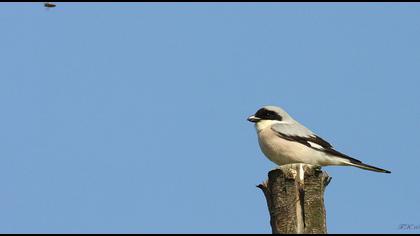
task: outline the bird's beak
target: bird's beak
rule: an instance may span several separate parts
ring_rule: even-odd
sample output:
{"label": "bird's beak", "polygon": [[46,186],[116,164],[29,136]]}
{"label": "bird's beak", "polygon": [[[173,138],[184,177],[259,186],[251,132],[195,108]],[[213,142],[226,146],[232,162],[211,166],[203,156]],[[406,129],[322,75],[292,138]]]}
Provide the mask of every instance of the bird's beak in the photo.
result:
{"label": "bird's beak", "polygon": [[261,120],[260,118],[256,117],[253,115],[247,118],[247,120],[251,122],[255,123]]}

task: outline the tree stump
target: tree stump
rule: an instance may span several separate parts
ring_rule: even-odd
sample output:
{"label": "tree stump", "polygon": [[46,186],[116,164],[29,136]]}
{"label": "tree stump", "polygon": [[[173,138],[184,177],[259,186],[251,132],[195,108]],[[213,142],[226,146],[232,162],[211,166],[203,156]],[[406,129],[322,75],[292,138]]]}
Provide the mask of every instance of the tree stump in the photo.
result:
{"label": "tree stump", "polygon": [[257,186],[263,191],[267,201],[268,208],[270,215],[270,222],[273,234],[327,234],[326,217],[326,213],[324,203],[324,191],[331,179],[326,172],[321,170],[320,167],[304,164],[289,164],[281,166],[277,169],[273,170],[268,173],[268,180]]}

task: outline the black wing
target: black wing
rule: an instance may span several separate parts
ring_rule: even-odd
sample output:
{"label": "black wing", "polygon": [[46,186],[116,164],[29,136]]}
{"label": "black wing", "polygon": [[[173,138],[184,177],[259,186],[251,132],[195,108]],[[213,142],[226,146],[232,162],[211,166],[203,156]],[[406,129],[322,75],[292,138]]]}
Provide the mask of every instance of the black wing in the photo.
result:
{"label": "black wing", "polygon": [[[320,137],[316,135],[312,135],[304,137],[305,136],[299,136],[287,135],[280,132],[276,131],[277,135],[287,140],[297,142],[309,147],[328,154],[335,156],[338,156],[347,159],[353,163],[362,163],[361,161],[353,158],[335,150],[333,148],[331,144]],[[315,145],[311,145],[311,143],[316,144],[322,147],[323,148],[319,148],[319,147]]]}

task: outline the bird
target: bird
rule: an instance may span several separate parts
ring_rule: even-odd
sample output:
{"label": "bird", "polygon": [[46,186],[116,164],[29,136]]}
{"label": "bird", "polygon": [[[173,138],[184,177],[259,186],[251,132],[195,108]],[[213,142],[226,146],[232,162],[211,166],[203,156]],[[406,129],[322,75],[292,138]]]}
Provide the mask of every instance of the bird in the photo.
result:
{"label": "bird", "polygon": [[294,119],[284,110],[277,106],[268,105],[261,108],[253,115],[249,116],[247,120],[255,124],[259,145],[264,155],[273,162],[278,165],[282,165],[298,163],[309,164],[317,166],[352,166],[367,170],[384,173],[391,173],[390,171],[366,164],[361,161],[335,150],[331,144],[304,126]]}
{"label": "bird", "polygon": [[48,8],[52,8],[56,7],[56,4],[51,3],[49,2],[45,2],[44,5],[44,7]]}

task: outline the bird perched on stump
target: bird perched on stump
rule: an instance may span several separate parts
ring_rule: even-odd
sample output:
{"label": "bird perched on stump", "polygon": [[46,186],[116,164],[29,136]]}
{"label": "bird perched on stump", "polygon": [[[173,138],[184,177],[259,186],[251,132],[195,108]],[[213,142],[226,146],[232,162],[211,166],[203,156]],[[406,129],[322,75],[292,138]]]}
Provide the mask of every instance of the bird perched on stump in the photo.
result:
{"label": "bird perched on stump", "polygon": [[353,166],[367,170],[385,173],[391,173],[390,171],[369,165],[335,150],[332,145],[295,120],[286,112],[282,108],[274,106],[264,106],[253,115],[248,117],[248,121],[255,123],[259,144],[262,151],[268,159],[279,165],[298,163],[302,163],[320,166],[338,165],[341,166]]}

